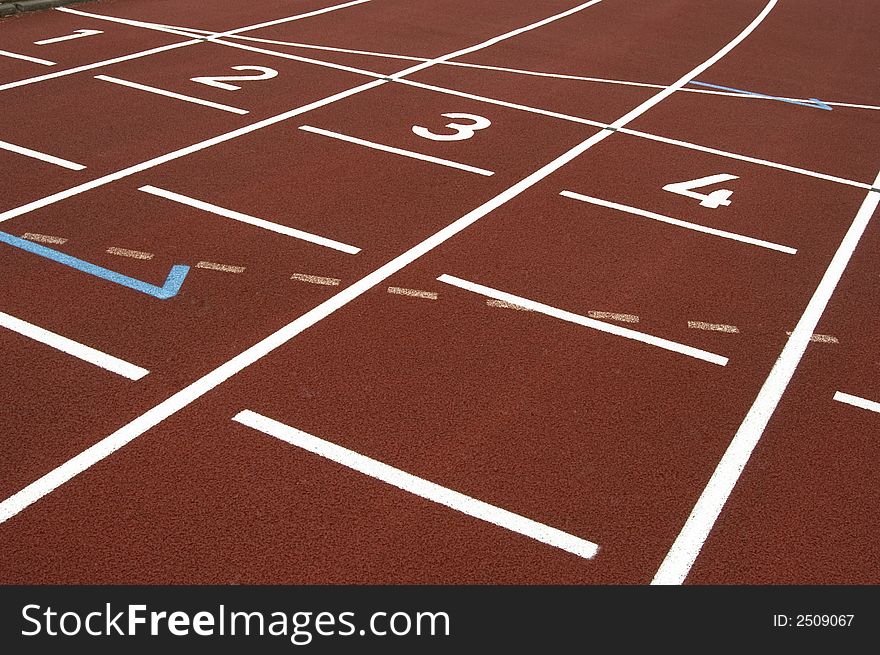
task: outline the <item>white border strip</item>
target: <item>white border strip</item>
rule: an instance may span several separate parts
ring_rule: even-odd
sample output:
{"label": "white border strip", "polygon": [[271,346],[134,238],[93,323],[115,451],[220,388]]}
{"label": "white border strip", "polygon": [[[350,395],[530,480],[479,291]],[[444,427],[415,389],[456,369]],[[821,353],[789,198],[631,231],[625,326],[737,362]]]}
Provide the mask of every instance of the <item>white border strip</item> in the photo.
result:
{"label": "white border strip", "polygon": [[114,77],[103,75],[96,75],[96,79],[159,95],[228,112],[240,115],[247,115],[249,111],[234,107],[162,89]]}
{"label": "white border strip", "polygon": [[303,125],[298,129],[308,132],[351,143],[373,149],[403,156],[469,172],[485,176],[492,176],[495,172],[453,161],[381,144],[323,129],[307,125]]}
{"label": "white border strip", "polygon": [[871,411],[876,413],[880,413],[880,402],[871,401],[860,397],[838,391],[834,395],[833,399],[839,402],[847,404],[859,408]]}
{"label": "white border strip", "polygon": [[565,321],[650,345],[722,366],[728,364],[728,358],[661,338],[559,309],[541,303],[452,276],[443,274],[437,280],[471,292]]}
{"label": "white border strip", "polygon": [[360,252],[359,248],[317,235],[238,212],[180,194],[149,185],[138,188],[141,191],[195,208],[280,234],[298,239],[350,254],[356,254]]}
{"label": "white border strip", "polygon": [[409,493],[530,538],[586,559],[593,559],[599,547],[594,543],[484,502],[416,476],[269,418],[249,410],[243,410],[231,419],[243,425],[383,482]]}
{"label": "white border strip", "polygon": [[[880,200],[880,192],[872,190],[868,192],[854,220],[838,248],[798,323],[770,372],[756,398],[692,510],[686,522],[655,575],[652,584],[682,584],[686,578],[768,424],[805,352],[816,327]],[[880,172],[874,184],[880,188]]]}
{"label": "white border strip", "polygon": [[70,170],[78,171],[85,170],[86,166],[64,159],[4,141],[0,141],[0,149],[9,151],[61,167]]}
{"label": "white border strip", "polygon": [[148,370],[67,338],[2,312],[0,312],[0,325],[19,334],[44,344],[62,352],[131,380],[138,380],[149,374]]}
{"label": "white border strip", "polygon": [[565,190],[560,192],[561,196],[639,216],[698,232],[704,233],[789,254],[796,254],[797,250],[793,248],[705,226],[680,220],[637,208]]}

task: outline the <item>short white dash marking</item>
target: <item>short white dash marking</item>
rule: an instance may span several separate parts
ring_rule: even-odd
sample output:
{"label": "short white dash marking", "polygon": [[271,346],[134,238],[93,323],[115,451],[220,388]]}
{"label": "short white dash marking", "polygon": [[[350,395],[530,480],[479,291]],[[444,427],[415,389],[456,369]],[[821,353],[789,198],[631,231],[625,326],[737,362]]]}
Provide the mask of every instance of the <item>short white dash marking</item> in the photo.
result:
{"label": "short white dash marking", "polygon": [[104,75],[98,75],[94,77],[100,80],[159,95],[232,113],[243,115],[250,113],[246,110],[190,96],[181,94],[158,88]]}
{"label": "short white dash marking", "polygon": [[520,311],[530,312],[534,310],[532,310],[513,303],[498,300],[490,298],[486,300],[486,304],[491,307],[501,308],[512,309]]}
{"label": "short white dash marking", "polygon": [[274,420],[249,410],[243,410],[233,417],[234,421],[353,470],[430,501],[440,504],[467,515],[490,523],[589,560],[599,551],[596,544],[442,486]]}
{"label": "short white dash marking", "polygon": [[[835,336],[829,335],[813,333],[809,338],[809,341],[819,343],[834,344],[838,344],[839,340]],[[785,333],[789,336],[793,335],[790,330]]]}
{"label": "short white dash marking", "polygon": [[698,321],[688,321],[688,327],[694,329],[722,332],[725,333],[739,333],[738,327],[731,325],[710,323]]}
{"label": "short white dash marking", "polygon": [[105,353],[4,313],[0,311],[0,325],[17,333],[84,361],[132,380],[138,380],[147,375],[150,371]]}
{"label": "short white dash marking", "polygon": [[880,414],[880,402],[876,402],[848,394],[839,391],[834,394],[834,400],[860,408],[875,412]]}
{"label": "short white dash marking", "polygon": [[437,300],[439,294],[433,292],[390,286],[387,290],[388,293],[423,299]]}
{"label": "short white dash marking", "polygon": [[56,63],[47,60],[20,54],[3,50],[0,50],[0,56],[4,56],[47,66],[52,66]]}
{"label": "short white dash marking", "polygon": [[324,237],[235,211],[177,193],[156,187],[148,185],[138,188],[141,191],[211,213],[268,230],[280,234],[309,242],[349,254],[356,254],[360,252],[359,248]]}
{"label": "short white dash marking", "polygon": [[296,273],[291,276],[291,279],[312,284],[328,286],[339,286],[342,280],[335,278],[325,277]]}
{"label": "short white dash marking", "polygon": [[796,254],[796,249],[766,241],[681,220],[637,208],[584,195],[569,191],[562,191],[560,195],[576,200],[609,208],[683,228],[732,240],[789,254]]}
{"label": "short white dash marking", "polygon": [[153,259],[154,254],[135,250],[115,247],[111,247],[106,250],[107,253],[131,258],[145,260]]}
{"label": "short white dash marking", "polygon": [[196,268],[212,270],[233,273],[241,273],[245,271],[245,267],[223,264],[204,261],[201,261],[196,264]]}
{"label": "short white dash marking", "polygon": [[70,170],[74,170],[78,171],[86,168],[85,166],[74,162],[28,148],[3,141],[0,141],[0,149],[6,150],[12,152],[58,166]]}
{"label": "short white dash marking", "polygon": [[21,238],[37,242],[62,245],[68,241],[66,238],[36,233],[28,233],[22,234]]}
{"label": "short white dash marking", "polygon": [[393,147],[310,126],[305,125],[298,128],[304,131],[317,134],[374,149],[428,162],[485,176],[493,176],[494,172],[484,169],[441,158],[431,156],[416,152]]}
{"label": "short white dash marking", "polygon": [[613,324],[607,323],[559,309],[534,301],[452,276],[444,274],[437,278],[439,281],[494,299],[518,305],[536,312],[579,325],[626,338],[722,366],[728,364],[728,358],[692,347]]}
{"label": "short white dash marking", "polygon": [[610,320],[627,323],[638,323],[640,319],[636,315],[599,311],[588,311],[587,314],[590,318],[601,320]]}

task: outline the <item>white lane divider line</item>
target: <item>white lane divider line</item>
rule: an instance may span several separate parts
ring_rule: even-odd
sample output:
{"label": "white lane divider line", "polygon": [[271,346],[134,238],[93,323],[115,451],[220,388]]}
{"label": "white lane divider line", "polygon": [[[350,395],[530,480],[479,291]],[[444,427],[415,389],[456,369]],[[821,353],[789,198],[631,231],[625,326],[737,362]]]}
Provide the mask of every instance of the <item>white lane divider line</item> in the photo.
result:
{"label": "white lane divider line", "polygon": [[66,243],[68,239],[61,237],[28,232],[21,235],[21,238],[36,242],[54,244],[60,245]]}
{"label": "white lane divider line", "polygon": [[142,260],[149,260],[153,258],[155,254],[136,250],[114,247],[109,247],[106,251],[107,253]]}
{"label": "white lane divider line", "polygon": [[238,266],[202,261],[201,261],[196,264],[196,268],[232,273],[241,273],[247,269],[242,266]]}
{"label": "white lane divider line", "polygon": [[393,286],[389,286],[386,291],[391,294],[401,295],[416,298],[434,300],[438,300],[438,294],[434,292],[397,287]]}
{"label": "white lane divider line", "polygon": [[90,29],[77,29],[71,34],[41,40],[33,42],[36,45],[40,45],[40,46],[53,44],[77,39],[85,37],[103,34],[103,31]]}
{"label": "white lane divider line", "polygon": [[12,152],[58,166],[69,170],[73,170],[77,171],[84,170],[86,166],[58,157],[44,153],[28,148],[0,140],[0,149],[6,150]]}
{"label": "white lane divider line", "polygon": [[692,347],[613,324],[607,323],[559,309],[534,301],[452,276],[444,274],[437,278],[441,282],[494,299],[510,303],[562,320],[671,351],[722,366],[728,364],[728,358]]}
{"label": "white lane divider line", "polygon": [[294,273],[290,279],[313,284],[327,286],[339,286],[341,282],[341,279],[327,277],[317,276],[299,273]]}
{"label": "white lane divider line", "polygon": [[740,331],[738,327],[732,325],[711,323],[696,321],[688,321],[688,328],[695,329],[728,333],[739,333]]}
{"label": "white lane divider line", "polygon": [[489,298],[491,299],[486,299],[486,305],[492,307],[510,309],[527,312],[532,312],[533,310],[512,303]]}
{"label": "white lane divider line", "polygon": [[204,106],[240,115],[244,115],[249,113],[249,111],[191,96],[185,95],[159,88],[141,84],[118,78],[104,75],[98,75],[94,78],[104,81],[131,88],[187,102]]}
{"label": "white lane divider line", "polygon": [[0,50],[0,56],[2,56],[22,60],[47,66],[52,66],[57,63],[47,60],[4,50]]}
{"label": "white lane divider line", "polygon": [[299,129],[308,132],[351,143],[373,149],[403,156],[469,172],[485,176],[492,176],[495,172],[453,161],[381,144],[303,124]]}
{"label": "white lane divider line", "polygon": [[[815,333],[809,337],[809,342],[832,344],[838,344],[839,342],[838,338],[832,335],[828,335]],[[785,333],[789,336],[793,335],[790,330]]]}
{"label": "white lane divider line", "polygon": [[587,312],[588,317],[599,320],[609,320],[627,323],[638,323],[640,320],[639,316],[630,314],[618,313],[602,311],[594,311],[592,310]]}
{"label": "white lane divider line", "polygon": [[287,236],[350,254],[356,254],[360,252],[359,248],[324,237],[228,209],[174,192],[149,185],[138,188],[141,191],[211,213]]}
{"label": "white lane divider line", "polygon": [[506,529],[586,559],[592,559],[599,549],[597,544],[519,515],[416,476],[366,456],[249,410],[243,410],[231,419],[238,423],[378,480],[404,491],[470,516]]}
{"label": "white lane divider line", "polygon": [[588,203],[605,207],[691,230],[708,234],[793,255],[798,251],[793,248],[758,239],[697,224],[684,221],[634,207],[572,192],[567,190],[560,192],[562,196]]}
{"label": "white lane divider line", "polygon": [[871,401],[863,398],[838,391],[834,395],[833,399],[839,402],[848,404],[859,408],[868,410],[876,413],[880,413],[880,402]]}
{"label": "white lane divider line", "polygon": [[39,342],[84,361],[129,379],[136,381],[147,375],[150,371],[100,351],[7,314],[0,311],[0,325],[19,334]]}

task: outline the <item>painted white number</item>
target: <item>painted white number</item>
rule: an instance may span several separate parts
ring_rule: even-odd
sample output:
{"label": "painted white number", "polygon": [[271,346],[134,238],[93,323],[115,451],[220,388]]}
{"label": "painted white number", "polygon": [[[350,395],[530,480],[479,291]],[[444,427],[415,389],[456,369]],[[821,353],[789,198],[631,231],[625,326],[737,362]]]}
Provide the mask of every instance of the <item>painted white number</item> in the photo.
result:
{"label": "painted white number", "polygon": [[268,80],[275,77],[279,74],[276,70],[270,68],[257,66],[233,66],[231,69],[241,71],[258,71],[260,75],[218,76],[191,77],[191,81],[231,91],[238,90],[242,87],[226,83],[228,82]]}
{"label": "painted white number", "polygon": [[448,118],[470,120],[471,124],[449,123],[444,127],[454,130],[454,134],[436,134],[424,127],[418,126],[413,126],[412,131],[420,137],[436,141],[457,141],[469,139],[474,136],[475,131],[487,128],[491,125],[491,121],[483,117],[476,115],[464,113],[446,113],[441,116]]}
{"label": "painted white number", "polygon": [[733,191],[725,189],[717,190],[707,195],[692,191],[695,189],[736,179],[738,179],[738,176],[727,174],[718,174],[689,181],[669,184],[663,187],[664,190],[695,199],[700,200],[700,205],[709,208],[717,208],[720,206],[728,206],[732,203],[729,199],[732,195]]}

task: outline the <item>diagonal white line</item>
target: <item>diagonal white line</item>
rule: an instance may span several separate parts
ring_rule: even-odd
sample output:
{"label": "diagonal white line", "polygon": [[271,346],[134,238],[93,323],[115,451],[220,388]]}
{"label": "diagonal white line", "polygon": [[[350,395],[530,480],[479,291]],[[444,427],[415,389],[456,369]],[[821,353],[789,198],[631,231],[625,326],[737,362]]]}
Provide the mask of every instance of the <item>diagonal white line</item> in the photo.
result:
{"label": "diagonal white line", "polygon": [[79,171],[85,169],[85,166],[74,162],[51,155],[3,141],[0,141],[0,149],[7,150],[25,156],[49,163],[71,170]]}
{"label": "diagonal white line", "polygon": [[201,105],[239,115],[247,115],[249,111],[238,108],[170,91],[114,77],[103,75],[98,75],[94,78],[104,81],[127,87],[155,94],[172,98],[190,103]]}
{"label": "diagonal white line", "polygon": [[21,54],[3,50],[0,50],[0,56],[5,56],[11,58],[22,60],[47,66],[51,66],[56,65],[55,62],[43,59]]}
{"label": "diagonal white line", "polygon": [[834,400],[877,413],[880,413],[880,402],[873,401],[839,391],[834,394]]}

